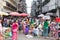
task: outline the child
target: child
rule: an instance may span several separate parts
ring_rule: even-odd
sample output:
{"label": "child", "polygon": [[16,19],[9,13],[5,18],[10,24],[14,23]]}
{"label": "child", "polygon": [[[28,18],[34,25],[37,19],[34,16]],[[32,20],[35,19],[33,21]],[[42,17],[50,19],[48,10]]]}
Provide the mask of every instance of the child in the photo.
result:
{"label": "child", "polygon": [[10,29],[6,29],[4,36],[6,38],[10,37],[11,36],[10,31]]}
{"label": "child", "polygon": [[38,36],[39,32],[39,28],[38,30],[37,25],[33,30],[33,34],[34,36]]}
{"label": "child", "polygon": [[25,32],[26,36],[29,32],[28,26],[26,26]]}

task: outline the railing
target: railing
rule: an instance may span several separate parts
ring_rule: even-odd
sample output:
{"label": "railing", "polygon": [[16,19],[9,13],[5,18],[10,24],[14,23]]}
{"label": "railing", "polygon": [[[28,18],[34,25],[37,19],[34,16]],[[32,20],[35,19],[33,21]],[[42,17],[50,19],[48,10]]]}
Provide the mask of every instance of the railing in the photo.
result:
{"label": "railing", "polygon": [[46,0],[43,2],[43,6],[50,2],[50,0]]}
{"label": "railing", "polygon": [[2,1],[8,2],[14,6],[16,7],[16,3],[12,0],[4,0]]}
{"label": "railing", "polygon": [[12,5],[10,3],[6,2],[6,5],[11,8],[15,10],[17,10],[17,8],[16,8]]}

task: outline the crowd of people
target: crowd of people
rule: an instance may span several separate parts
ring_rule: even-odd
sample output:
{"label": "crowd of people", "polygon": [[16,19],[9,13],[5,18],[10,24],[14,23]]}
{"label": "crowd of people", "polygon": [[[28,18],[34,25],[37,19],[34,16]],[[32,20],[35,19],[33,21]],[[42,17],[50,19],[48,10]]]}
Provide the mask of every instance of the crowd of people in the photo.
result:
{"label": "crowd of people", "polygon": [[[14,40],[14,38],[17,39],[17,35],[18,31],[21,32],[19,31],[23,31],[23,34],[28,35],[29,34],[35,36],[41,36],[45,38],[52,37],[54,37],[54,40],[59,39],[60,35],[60,31],[58,34],[58,30],[60,30],[59,28],[59,24],[56,22],[56,18],[46,18],[45,16],[45,18],[42,16],[38,17],[40,18],[36,17],[28,17],[20,18],[16,18],[10,19],[4,18],[4,20],[0,20],[0,37],[1,36],[4,36],[2,34],[2,27],[7,27],[5,28],[9,27],[9,29],[5,30],[4,38],[5,37],[12,36],[12,40]],[[4,40],[2,39],[3,37],[1,39],[1,37],[0,38],[0,39]]]}

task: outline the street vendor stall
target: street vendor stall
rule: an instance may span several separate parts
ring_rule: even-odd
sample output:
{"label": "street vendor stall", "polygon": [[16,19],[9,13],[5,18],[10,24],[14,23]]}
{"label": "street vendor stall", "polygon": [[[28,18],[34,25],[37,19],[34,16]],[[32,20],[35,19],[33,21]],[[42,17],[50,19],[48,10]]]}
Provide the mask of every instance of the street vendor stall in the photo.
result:
{"label": "street vendor stall", "polygon": [[21,13],[20,16],[25,17],[29,15],[26,13]]}
{"label": "street vendor stall", "polygon": [[8,15],[15,16],[19,16],[21,15],[17,12],[12,12]]}
{"label": "street vendor stall", "polygon": [[4,16],[2,15],[8,16],[9,14],[5,12],[1,12],[0,10],[0,16]]}

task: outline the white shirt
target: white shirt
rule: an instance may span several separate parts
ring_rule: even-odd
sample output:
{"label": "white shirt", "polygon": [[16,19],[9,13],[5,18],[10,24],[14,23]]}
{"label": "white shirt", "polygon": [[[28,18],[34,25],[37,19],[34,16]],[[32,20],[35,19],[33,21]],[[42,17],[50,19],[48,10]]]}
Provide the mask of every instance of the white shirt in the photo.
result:
{"label": "white shirt", "polygon": [[38,35],[39,33],[39,29],[38,28],[34,28],[33,31],[35,33]]}

